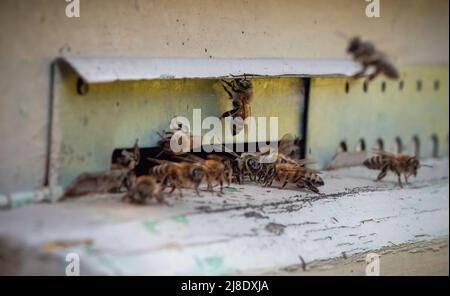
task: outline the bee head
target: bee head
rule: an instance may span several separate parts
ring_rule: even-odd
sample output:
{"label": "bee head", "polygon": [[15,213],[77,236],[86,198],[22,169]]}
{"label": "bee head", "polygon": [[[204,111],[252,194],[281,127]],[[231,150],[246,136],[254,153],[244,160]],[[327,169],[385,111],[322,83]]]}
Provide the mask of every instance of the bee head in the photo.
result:
{"label": "bee head", "polygon": [[361,45],[361,41],[360,37],[356,36],[351,39],[348,47],[347,50],[348,53],[352,53],[356,51],[360,46]]}
{"label": "bee head", "polygon": [[262,168],[262,164],[255,158],[251,158],[247,160],[247,164],[248,168],[250,171],[252,175],[256,175],[261,169]]}
{"label": "bee head", "polygon": [[201,182],[203,179],[205,175],[205,174],[204,170],[200,167],[196,167],[191,170],[191,176],[193,181],[196,182]]}
{"label": "bee head", "polygon": [[244,78],[241,78],[235,79],[235,81],[239,89],[245,91],[243,90],[247,90],[251,88],[252,88],[252,84],[250,80],[249,81],[245,75]]}
{"label": "bee head", "polygon": [[414,176],[417,176],[418,169],[420,168],[420,164],[419,160],[415,157],[410,157],[408,160],[408,167],[411,172]]}
{"label": "bee head", "polygon": [[230,160],[229,162],[228,160],[226,161],[224,161],[225,168],[224,169],[224,173],[228,186],[230,186],[233,176],[233,167]]}

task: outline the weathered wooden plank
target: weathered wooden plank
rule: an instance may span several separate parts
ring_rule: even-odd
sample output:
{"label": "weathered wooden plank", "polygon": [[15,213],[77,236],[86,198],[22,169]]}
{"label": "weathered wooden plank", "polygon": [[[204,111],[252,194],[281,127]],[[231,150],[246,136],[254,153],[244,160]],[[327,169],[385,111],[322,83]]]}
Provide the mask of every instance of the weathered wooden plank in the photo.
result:
{"label": "weathered wooden plank", "polygon": [[[223,198],[204,192],[202,197],[189,194],[182,200],[170,199],[171,207],[152,205],[141,207],[120,203],[120,196],[102,195],[88,197],[75,201],[49,205],[36,205],[3,212],[0,216],[0,234],[12,236],[21,241],[23,246],[42,255],[44,244],[57,240],[92,240],[92,245],[53,250],[47,254],[52,259],[47,265],[64,260],[66,253],[73,252],[80,254],[82,271],[89,274],[131,274],[164,275],[184,274],[195,275],[232,274],[261,269],[265,270],[298,264],[300,255],[307,262],[341,256],[343,251],[348,255],[381,248],[385,246],[448,236],[448,192],[448,159],[437,161],[431,161],[433,168],[422,168],[419,177],[403,190],[395,186],[395,176],[388,177],[385,182],[377,183],[372,180],[377,173],[357,167],[325,172],[323,176],[326,182],[321,196],[290,188],[286,190],[262,188],[254,185],[236,186],[237,192],[229,192]],[[30,267],[21,271],[26,274]],[[40,262],[44,267],[47,262]]]}

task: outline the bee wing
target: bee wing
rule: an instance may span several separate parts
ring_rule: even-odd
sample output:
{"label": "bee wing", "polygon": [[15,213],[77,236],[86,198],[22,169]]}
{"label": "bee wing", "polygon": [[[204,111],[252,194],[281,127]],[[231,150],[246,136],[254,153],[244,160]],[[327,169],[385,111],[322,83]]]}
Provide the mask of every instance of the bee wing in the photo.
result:
{"label": "bee wing", "polygon": [[192,154],[188,154],[184,157],[176,157],[179,159],[183,161],[186,161],[194,163],[197,162],[204,163],[205,161],[206,160],[198,156]]}
{"label": "bee wing", "polygon": [[433,168],[433,166],[432,165],[422,164],[421,163],[420,167],[424,167]]}
{"label": "bee wing", "polygon": [[303,166],[307,164],[316,164],[317,162],[316,160],[308,159],[302,159],[300,160],[295,160],[296,164]]}
{"label": "bee wing", "polygon": [[136,139],[135,141],[134,148],[134,157],[136,161],[136,165],[139,164],[140,160],[140,149],[138,144],[139,140],[140,139]]}
{"label": "bee wing", "polygon": [[147,156],[147,160],[149,160],[156,163],[160,164],[171,163],[176,163],[168,160],[161,160],[156,158],[148,157]]}
{"label": "bee wing", "polygon": [[225,146],[227,145],[223,144],[213,144],[209,146],[211,146],[213,147],[215,151],[220,152],[218,151],[222,152],[222,151],[229,154],[235,158],[237,158],[240,156],[232,150]]}
{"label": "bee wing", "polygon": [[301,167],[294,167],[290,168],[284,168],[280,170],[286,172],[286,171],[293,172],[299,171],[312,173],[316,174],[320,174],[323,173],[317,170],[313,169],[312,169]]}
{"label": "bee wing", "polygon": [[385,151],[377,149],[374,149],[373,151],[372,149],[373,153],[380,155],[382,155],[390,157],[395,157],[395,154]]}
{"label": "bee wing", "polygon": [[278,147],[279,153],[289,156],[296,150],[295,142],[295,138],[290,134],[285,134],[281,139]]}

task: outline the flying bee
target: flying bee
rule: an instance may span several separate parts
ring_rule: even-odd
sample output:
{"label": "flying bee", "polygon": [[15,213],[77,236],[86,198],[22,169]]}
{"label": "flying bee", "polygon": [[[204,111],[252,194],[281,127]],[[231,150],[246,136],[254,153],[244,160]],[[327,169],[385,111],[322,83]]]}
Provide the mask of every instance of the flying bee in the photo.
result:
{"label": "flying bee", "polygon": [[392,171],[394,173],[398,176],[398,185],[403,188],[401,177],[403,174],[406,184],[409,184],[408,179],[411,176],[417,176],[418,171],[420,167],[426,165],[421,165],[419,161],[416,157],[407,155],[397,154],[393,154],[388,152],[380,151],[375,151],[376,155],[364,161],[363,165],[370,169],[377,170],[381,170],[376,180],[379,181],[383,179],[387,175],[388,171]]}
{"label": "flying bee", "polygon": [[379,74],[383,74],[387,77],[391,79],[399,79],[399,74],[396,68],[389,60],[385,54],[377,50],[372,42],[367,41],[363,41],[358,37],[353,37],[350,41],[347,50],[348,53],[352,55],[354,60],[362,65],[362,70],[353,76],[355,78],[359,78],[364,76],[369,68],[369,67],[373,67],[375,70],[368,76],[368,81],[370,81],[377,77]]}
{"label": "flying bee", "polygon": [[[251,116],[251,108],[250,104],[253,96],[253,86],[251,80],[250,82],[245,75],[244,78],[236,78],[229,82],[225,80],[221,80],[223,84],[222,86],[225,91],[228,95],[231,100],[233,105],[233,109],[222,114],[220,118],[232,117],[233,121],[232,130],[232,134],[233,136],[237,134],[242,130],[243,126],[243,121],[247,118]],[[242,122],[234,120],[240,118]]]}
{"label": "flying bee", "polygon": [[302,188],[306,188],[315,193],[320,193],[317,187],[325,185],[323,179],[319,176],[317,171],[299,166],[294,164],[288,163],[279,163],[275,164],[274,173],[272,177],[266,180],[265,186],[271,186],[273,181],[275,180],[281,184],[280,189],[284,188],[288,183],[294,184],[298,187]]}
{"label": "flying bee", "polygon": [[183,197],[181,188],[193,188],[196,192],[199,197],[200,195],[198,188],[205,179],[206,172],[204,168],[201,164],[188,162],[180,162],[180,163],[168,161],[161,160],[153,158],[147,158],[150,160],[159,164],[150,170],[157,180],[161,182],[163,189],[168,186],[172,187],[171,194],[176,189],[178,189],[180,198]]}
{"label": "flying bee", "polygon": [[137,179],[132,189],[128,193],[124,195],[123,200],[128,200],[132,202],[132,203],[143,204],[149,200],[154,198],[160,203],[168,205],[164,198],[161,189],[161,185],[157,181],[155,177],[151,176],[141,176],[137,178]]}

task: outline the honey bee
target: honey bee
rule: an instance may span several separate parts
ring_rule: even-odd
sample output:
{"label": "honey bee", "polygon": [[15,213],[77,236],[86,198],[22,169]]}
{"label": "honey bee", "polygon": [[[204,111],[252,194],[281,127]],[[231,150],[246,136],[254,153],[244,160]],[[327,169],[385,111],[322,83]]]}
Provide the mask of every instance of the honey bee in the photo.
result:
{"label": "honey bee", "polygon": [[273,175],[267,179],[265,185],[266,187],[271,186],[273,181],[275,180],[281,184],[280,189],[284,188],[288,183],[294,184],[300,188],[306,188],[315,193],[320,193],[317,187],[325,185],[323,179],[319,176],[317,171],[299,166],[295,164],[287,163],[276,163],[275,166]]}
{"label": "honey bee", "polygon": [[146,203],[150,199],[154,198],[160,203],[168,205],[163,196],[161,189],[161,185],[157,181],[155,177],[151,176],[144,176],[146,175],[138,177],[133,187],[128,193],[124,195],[123,200],[128,200],[133,203],[142,204]]}
{"label": "honey bee", "polygon": [[[164,152],[166,155],[173,156],[173,155],[177,156],[186,154],[187,151],[192,151],[195,147],[195,140],[200,140],[197,142],[201,144],[201,139],[189,133],[186,129],[181,126],[177,127],[168,131],[163,131],[162,134],[158,132],[160,139],[158,142],[158,146],[161,148],[161,152],[155,157],[160,157]],[[171,146],[171,141],[174,136],[177,133],[183,137],[178,138],[179,151],[174,151]]]}
{"label": "honey bee", "polygon": [[82,173],[69,185],[65,191],[63,198],[68,197],[80,196],[90,194],[101,193],[112,193],[119,192],[122,187],[124,187],[129,191],[134,185],[136,178],[135,168],[139,164],[140,158],[140,151],[137,139],[134,144],[133,153],[123,149],[120,157],[112,163],[110,171],[89,173]]}
{"label": "honey bee", "polygon": [[281,138],[277,151],[265,150],[261,151],[259,154],[260,157],[266,157],[272,161],[270,162],[264,161],[263,167],[260,171],[258,178],[258,182],[265,184],[270,179],[274,177],[275,171],[275,164],[288,163],[299,167],[303,167],[307,164],[311,164],[316,162],[312,160],[301,159],[303,160],[293,159],[298,154],[299,148],[295,143],[297,142],[291,134],[286,134]]}
{"label": "honey bee", "polygon": [[133,152],[131,152],[127,150],[122,150],[121,152],[121,156],[114,161],[111,166],[111,170],[121,169],[125,169],[134,170],[137,165],[139,164],[140,158],[140,151],[138,143],[138,139],[136,139],[133,148]]}
{"label": "honey bee", "polygon": [[74,197],[97,193],[101,194],[108,193],[113,193],[118,191],[126,181],[129,175],[129,169],[123,169],[121,170],[115,170],[107,172],[83,173],[78,176],[67,188],[62,199],[64,199],[67,197]]}
{"label": "honey bee", "polygon": [[182,188],[193,188],[196,192],[198,196],[201,196],[198,189],[201,184],[205,179],[206,174],[205,169],[201,164],[188,162],[180,162],[180,163],[168,161],[161,160],[152,158],[147,159],[160,164],[152,168],[151,172],[155,177],[159,181],[160,181],[163,187],[162,190],[169,186],[172,188],[171,194],[177,188],[181,199],[182,195]]}
{"label": "honey bee", "polygon": [[235,119],[239,118],[243,121],[247,118],[251,116],[251,108],[250,103],[252,99],[253,95],[253,88],[252,83],[245,75],[244,78],[236,78],[229,82],[225,80],[222,80],[223,85],[222,86],[225,91],[228,95],[231,100],[233,105],[233,109],[222,114],[221,118],[229,117],[233,117],[232,134],[233,136],[237,134],[242,130],[243,126],[243,122],[236,121]]}
{"label": "honey bee", "polygon": [[138,143],[138,139],[136,139],[134,145],[132,152],[125,150],[121,150],[121,156],[113,162],[111,166],[111,170],[127,170],[128,172],[126,177],[123,181],[123,185],[129,192],[136,181],[136,168],[140,161],[140,149]]}
{"label": "honey bee", "polygon": [[234,156],[234,160],[231,161],[232,178],[235,179],[238,184],[244,184],[244,178],[248,175],[251,181],[255,181],[259,173],[263,166],[260,161],[258,156],[256,154],[252,153],[245,152],[240,155],[236,154],[237,153],[231,154]]}
{"label": "honey bee", "polygon": [[232,175],[231,162],[227,159],[220,156],[211,154],[207,158],[206,160],[199,157],[192,155],[188,155],[192,162],[193,161],[202,164],[205,170],[207,186],[207,190],[213,192],[213,186],[217,184],[220,185],[220,195],[224,193],[223,190],[223,184],[226,182],[229,186],[231,183]]}
{"label": "honey bee", "polygon": [[376,180],[379,181],[383,179],[387,175],[388,171],[392,171],[394,173],[398,176],[398,185],[403,188],[402,180],[401,179],[401,175],[404,175],[405,183],[409,185],[408,178],[411,176],[417,176],[418,169],[422,166],[417,158],[413,156],[398,154],[393,154],[388,152],[380,151],[375,151],[376,155],[364,161],[363,165],[370,169],[377,170],[381,170]]}
{"label": "honey bee", "polygon": [[348,53],[352,55],[354,60],[358,62],[362,65],[362,70],[353,76],[355,78],[359,78],[365,75],[370,66],[376,69],[368,76],[368,81],[370,81],[377,77],[379,74],[383,74],[387,77],[391,79],[399,79],[399,74],[395,66],[390,62],[385,54],[379,51],[375,48],[374,44],[368,41],[363,41],[358,37],[353,37],[350,41],[347,50]]}

